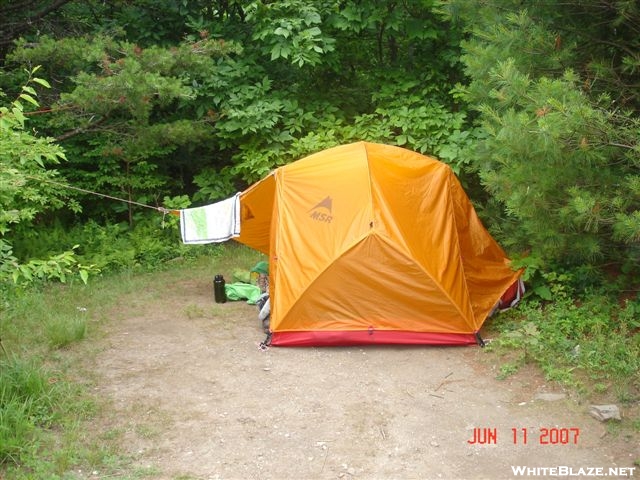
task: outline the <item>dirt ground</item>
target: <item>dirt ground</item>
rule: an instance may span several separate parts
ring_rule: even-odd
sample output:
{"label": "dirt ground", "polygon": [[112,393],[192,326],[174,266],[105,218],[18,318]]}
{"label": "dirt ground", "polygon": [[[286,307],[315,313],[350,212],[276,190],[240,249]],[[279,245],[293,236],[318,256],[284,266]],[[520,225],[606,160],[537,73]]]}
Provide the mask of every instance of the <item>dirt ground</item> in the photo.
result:
{"label": "dirt ground", "polygon": [[[153,301],[133,308],[120,307],[105,326],[106,336],[95,360],[96,394],[107,400],[108,410],[97,430],[123,432],[122,449],[133,459],[130,471],[117,478],[187,479],[492,479],[515,478],[512,467],[571,467],[571,478],[586,478],[590,468],[631,467],[640,454],[640,445],[607,432],[606,426],[588,415],[589,404],[579,404],[572,396],[554,401],[536,400],[539,393],[563,393],[529,370],[502,381],[496,380],[495,358],[476,347],[422,347],[258,348],[264,337],[258,322],[256,307],[240,302],[214,304],[211,286],[207,278],[175,282],[169,294],[163,294],[159,285]],[[567,477],[559,472],[538,470],[538,478]],[[469,444],[477,428],[486,444]],[[619,478],[640,477],[640,467],[636,469]],[[92,478],[102,477],[97,470]]]}

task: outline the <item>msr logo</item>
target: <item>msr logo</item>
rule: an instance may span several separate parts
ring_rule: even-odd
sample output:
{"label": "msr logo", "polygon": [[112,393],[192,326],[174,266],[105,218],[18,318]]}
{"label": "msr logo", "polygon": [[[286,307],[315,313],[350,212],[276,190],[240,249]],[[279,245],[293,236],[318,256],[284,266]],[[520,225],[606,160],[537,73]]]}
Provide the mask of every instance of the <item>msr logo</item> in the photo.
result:
{"label": "msr logo", "polygon": [[311,218],[319,222],[329,223],[333,220],[332,211],[332,198],[328,196],[321,201],[311,209],[309,210]]}

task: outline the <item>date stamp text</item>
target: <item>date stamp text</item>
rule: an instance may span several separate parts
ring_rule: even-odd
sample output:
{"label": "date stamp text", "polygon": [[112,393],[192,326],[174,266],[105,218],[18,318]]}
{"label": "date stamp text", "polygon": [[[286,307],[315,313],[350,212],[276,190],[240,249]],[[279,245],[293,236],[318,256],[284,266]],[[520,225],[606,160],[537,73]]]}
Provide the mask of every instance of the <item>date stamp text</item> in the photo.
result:
{"label": "date stamp text", "polygon": [[580,436],[580,429],[576,427],[542,427],[538,428],[528,427],[513,427],[509,429],[503,430],[493,427],[477,427],[472,430],[471,438],[466,441],[471,445],[491,445],[505,442],[517,445],[578,445]]}

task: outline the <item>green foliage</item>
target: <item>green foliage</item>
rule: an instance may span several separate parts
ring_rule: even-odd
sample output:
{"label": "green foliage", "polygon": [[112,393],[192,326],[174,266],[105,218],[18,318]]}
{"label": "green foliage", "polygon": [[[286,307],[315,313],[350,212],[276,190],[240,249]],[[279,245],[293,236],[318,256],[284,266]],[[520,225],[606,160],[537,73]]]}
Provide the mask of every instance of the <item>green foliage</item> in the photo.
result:
{"label": "green foliage", "polygon": [[[492,152],[491,160],[479,164],[480,175],[492,196],[503,203],[509,216],[517,219],[517,231],[511,232],[513,241],[525,246],[535,246],[535,250],[549,261],[567,261],[574,264],[611,260],[610,253],[619,254],[619,249],[611,250],[618,240],[613,234],[616,216],[630,221],[640,197],[623,187],[629,182],[631,173],[610,145],[611,127],[617,120],[603,110],[594,108],[575,87],[575,79],[570,72],[563,79],[532,81],[513,70],[513,64],[506,63],[496,76],[511,97],[500,100],[500,111],[486,107],[482,110],[487,119],[485,125],[494,135],[481,147]],[[631,227],[626,239],[633,243],[634,233]]]}
{"label": "green foliage", "polygon": [[424,79],[411,80],[399,78],[393,86],[386,86],[374,95],[373,99],[378,106],[373,114],[367,114],[356,117],[352,130],[348,135],[355,138],[397,145],[437,157],[451,164],[459,174],[463,160],[457,153],[461,144],[466,144],[469,132],[462,132],[465,126],[465,113],[453,111],[442,102],[448,100],[448,95],[437,87],[432,76],[427,74]]}
{"label": "green foliage", "polygon": [[334,50],[335,39],[323,34],[321,13],[317,7],[309,2],[298,0],[290,0],[275,2],[264,2],[259,0],[251,3],[246,10],[247,18],[253,25],[253,32],[252,39],[258,41],[262,49],[269,54],[270,60],[287,59],[294,65],[301,67],[308,65],[318,65],[322,60],[322,55]]}
{"label": "green foliage", "polygon": [[225,167],[218,171],[212,168],[205,168],[198,174],[194,176],[194,183],[199,187],[198,191],[194,194],[193,200],[196,202],[208,202],[227,198],[233,194],[235,189],[235,179],[231,167]]}
{"label": "green foliage", "polygon": [[536,301],[528,301],[517,310],[508,312],[496,318],[494,327],[500,331],[499,337],[490,344],[492,350],[504,353],[509,351],[517,353],[517,360],[508,362],[504,370],[514,374],[516,367],[528,363],[536,363],[541,367],[549,380],[580,388],[588,393],[602,393],[606,391],[612,394],[617,394],[620,400],[635,398],[640,394],[640,338],[637,334],[640,324],[638,313],[640,309],[640,297],[626,302],[621,306],[602,296],[593,295],[576,306],[573,292],[560,289],[561,285],[567,286],[564,278],[556,278],[552,283],[552,293],[556,295],[553,303],[542,304]]}
{"label": "green foliage", "polygon": [[52,256],[45,260],[32,260],[25,264],[15,264],[11,277],[15,283],[23,282],[32,283],[36,281],[57,281],[64,283],[69,279],[77,276],[86,284],[90,275],[97,274],[100,270],[94,265],[83,265],[79,263],[75,256],[74,250],[80,246],[76,244],[72,249]]}
{"label": "green foliage", "polygon": [[[63,195],[52,186],[49,179],[56,177],[56,171],[45,171],[46,164],[58,164],[65,156],[63,150],[50,139],[37,137],[25,129],[26,116],[23,101],[37,108],[36,91],[31,85],[49,86],[48,82],[33,75],[38,71],[37,67],[28,72],[28,79],[17,99],[12,102],[10,106],[0,106],[0,234],[11,238],[11,230],[18,224],[30,224],[37,216],[48,209],[61,208]],[[56,280],[65,282],[68,276],[76,274],[86,283],[90,272],[96,271],[93,266],[85,266],[78,264],[72,251],[57,254],[45,260],[32,260],[25,264],[20,264],[14,255],[10,241],[0,238],[0,282],[12,277],[13,281]]]}
{"label": "green foliage", "polygon": [[[38,274],[33,270],[28,271],[34,279],[46,280],[44,273],[49,274],[49,280],[58,279],[62,274],[67,281],[70,276],[81,279],[84,271],[91,277],[123,270],[141,270],[150,271],[165,268],[166,262],[178,259],[193,258],[210,254],[215,246],[182,244],[179,232],[179,218],[172,214],[155,213],[137,216],[135,228],[131,228],[125,223],[101,225],[94,220],[68,228],[58,224],[43,229],[39,232],[26,231],[18,238],[19,256],[30,254],[40,258],[51,256],[59,260],[58,264],[49,266],[46,261],[35,260],[21,265],[16,262],[15,270],[32,268],[38,270]],[[191,202],[185,197],[163,199],[168,208],[186,208]],[[67,254],[55,254],[62,246],[71,249]],[[19,280],[25,280],[20,272]]]}
{"label": "green foliage", "polygon": [[[60,193],[43,182],[55,176],[55,171],[44,171],[47,165],[56,165],[65,158],[64,151],[49,138],[38,137],[25,128],[26,117],[25,102],[32,107],[38,107],[37,94],[33,85],[49,86],[46,81],[33,75],[38,71],[37,67],[28,72],[29,76],[19,95],[7,105],[0,105],[0,235],[6,235],[14,224],[32,221],[37,214],[49,208],[58,208],[62,205]],[[4,93],[0,90],[0,101],[5,97]]]}
{"label": "green foliage", "polygon": [[18,465],[27,457],[34,454],[38,449],[38,429],[45,428],[51,425],[56,419],[56,406],[61,397],[59,389],[55,382],[50,382],[51,375],[32,362],[15,359],[0,359],[0,465],[9,463]]}
{"label": "green foliage", "polygon": [[[42,61],[45,69],[55,72],[57,64],[68,63],[76,69],[69,72],[58,99],[47,122],[47,129],[57,132],[69,153],[69,167],[62,169],[63,174],[75,186],[141,203],[156,201],[183,183],[184,176],[193,175],[194,167],[188,157],[200,149],[202,156],[210,153],[215,145],[213,125],[216,115],[206,103],[216,93],[205,87],[206,80],[216,68],[217,58],[241,51],[233,43],[206,38],[195,41],[185,41],[175,48],[148,47],[144,48],[125,42],[117,42],[103,36],[97,36],[90,40],[66,39],[55,42],[44,37],[37,48],[18,47],[10,57],[13,62]],[[126,218],[133,225],[134,213],[132,208],[118,209],[114,203],[110,208],[84,197],[85,211],[89,215],[96,211],[109,212],[108,218]],[[52,56],[48,57],[54,45],[59,47]]]}
{"label": "green foliage", "polygon": [[[222,137],[241,146],[227,172],[250,182],[262,177],[273,168],[324,148],[358,140],[370,140],[400,145],[434,155],[442,153],[457,170],[464,163],[458,151],[470,135],[463,131],[466,115],[450,94],[449,76],[457,77],[457,29],[430,9],[432,5],[411,1],[399,6],[396,1],[364,5],[344,1],[339,7],[332,2],[253,2],[248,18],[256,23],[253,35],[265,40],[268,47],[258,46],[281,59],[291,52],[306,51],[318,60],[302,59],[303,72],[286,68],[277,60],[263,66],[261,72],[268,74],[251,84],[230,85],[233,92],[229,102],[222,106],[220,119],[216,125]],[[313,48],[296,39],[299,24],[319,22],[315,35],[336,39],[335,48]],[[291,20],[293,11],[301,12],[295,21]]]}
{"label": "green foliage", "polygon": [[[0,239],[0,279],[4,280],[0,284],[1,284],[8,279],[11,278],[16,265],[18,264],[17,258],[13,255],[13,251],[12,247],[9,243],[2,239]],[[1,292],[1,286],[0,289]]]}

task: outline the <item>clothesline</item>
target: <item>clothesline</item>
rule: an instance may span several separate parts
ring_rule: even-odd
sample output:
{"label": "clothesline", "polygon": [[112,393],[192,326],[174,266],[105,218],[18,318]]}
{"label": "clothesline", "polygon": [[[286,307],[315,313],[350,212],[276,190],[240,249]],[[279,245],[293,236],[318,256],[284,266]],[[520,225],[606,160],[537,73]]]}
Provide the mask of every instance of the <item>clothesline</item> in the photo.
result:
{"label": "clothesline", "polygon": [[51,184],[59,186],[84,193],[90,194],[113,200],[119,201],[159,211],[164,214],[170,214],[179,216],[181,211],[173,209],[168,209],[164,207],[158,207],[145,204],[131,200],[121,198],[77,187],[64,183],[53,181],[54,180],[40,178],[28,175],[23,175],[27,178],[37,181]]}
{"label": "clothesline", "polygon": [[25,177],[38,181],[105,198],[159,211],[165,215],[170,214],[180,217],[180,230],[183,243],[192,244],[219,243],[240,235],[240,194],[238,193],[231,197],[210,205],[179,210],[153,206],[142,203],[105,194],[48,179],[43,179],[26,175]]}

